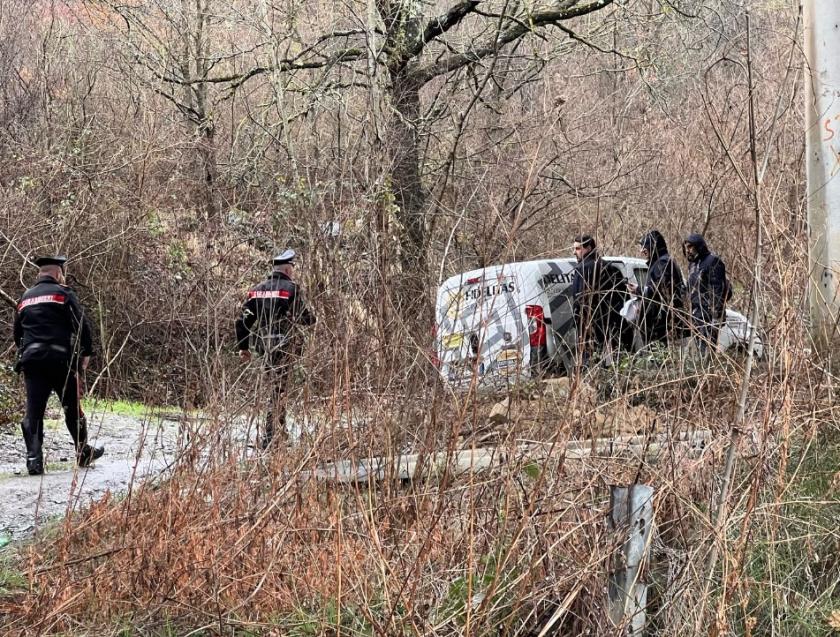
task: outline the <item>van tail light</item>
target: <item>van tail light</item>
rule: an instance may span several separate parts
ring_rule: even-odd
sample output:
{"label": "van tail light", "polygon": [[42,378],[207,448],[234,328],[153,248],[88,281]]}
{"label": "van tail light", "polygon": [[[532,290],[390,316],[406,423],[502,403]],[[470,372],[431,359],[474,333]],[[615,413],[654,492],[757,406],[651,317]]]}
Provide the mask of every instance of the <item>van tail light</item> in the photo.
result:
{"label": "van tail light", "polygon": [[546,345],[546,327],[543,307],[539,305],[525,305],[525,313],[528,320],[528,326],[530,345],[532,347],[541,347]]}

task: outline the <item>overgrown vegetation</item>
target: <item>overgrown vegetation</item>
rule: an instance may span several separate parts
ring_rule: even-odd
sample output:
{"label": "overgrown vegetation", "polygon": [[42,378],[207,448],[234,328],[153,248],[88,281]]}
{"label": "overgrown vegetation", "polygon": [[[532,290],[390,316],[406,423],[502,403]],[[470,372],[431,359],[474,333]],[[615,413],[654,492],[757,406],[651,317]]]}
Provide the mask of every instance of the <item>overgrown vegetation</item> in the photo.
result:
{"label": "overgrown vegetation", "polygon": [[108,413],[139,418],[164,414],[176,414],[180,413],[180,408],[172,406],[149,405],[138,401],[124,400],[114,400],[95,398],[86,398],[82,400],[83,410]]}
{"label": "overgrown vegetation", "polygon": [[[643,482],[654,486],[656,530],[644,576],[652,585],[648,620],[653,635],[826,635],[839,624],[837,377],[812,354],[802,321],[806,280],[801,89],[798,50],[799,27],[795,3],[754,0],[751,8],[753,91],[747,83],[743,9],[733,2],[612,2],[576,19],[531,23],[525,5],[478,3],[112,2],[35,3],[13,0],[0,5],[0,73],[8,80],[0,100],[0,289],[13,300],[33,278],[25,259],[44,252],[69,253],[71,280],[93,319],[100,353],[87,375],[88,404],[143,418],[151,404],[186,415],[197,407],[209,419],[183,433],[173,476],[78,508],[47,535],[1,554],[0,621],[4,634],[469,635],[609,635],[604,586],[622,537],[606,530],[610,485]],[[743,423],[732,437],[745,365],[737,354],[704,365],[663,348],[546,388],[536,382],[511,389],[506,406],[490,417],[497,396],[451,393],[430,363],[428,306],[441,276],[493,263],[568,254],[572,235],[591,231],[607,253],[636,255],[638,236],[654,225],[667,236],[675,253],[686,232],[703,230],[735,281],[734,306],[746,313],[757,300],[767,355],[749,380]],[[309,336],[289,397],[297,417],[319,423],[310,439],[272,455],[256,456],[235,433],[262,416],[268,391],[256,365],[243,367],[233,354],[232,322],[246,288],[264,274],[272,252],[290,245],[301,251],[301,280],[319,319]],[[505,460],[489,469],[429,471],[425,480],[335,485],[314,478],[310,472],[333,461],[461,451],[487,445]],[[769,153],[766,185],[757,200],[739,176],[751,174],[750,141]],[[0,376],[0,419],[19,420],[19,378]],[[737,451],[726,516],[716,519],[728,444]],[[471,59],[473,43],[516,32],[516,41]],[[412,85],[415,74],[458,55],[458,64]],[[586,440],[614,435],[638,441],[629,451]],[[679,436],[708,429],[706,445],[690,450]],[[757,108],[757,139],[748,136],[748,96]],[[759,299],[751,293],[756,264],[763,274]],[[11,363],[10,320],[0,334]],[[760,230],[764,256],[754,264],[753,245]]]}
{"label": "overgrown vegetation", "polygon": [[22,394],[18,380],[11,367],[7,365],[0,365],[0,427],[9,426],[13,424],[20,411],[22,404]]}
{"label": "overgrown vegetation", "polygon": [[766,509],[759,514],[755,534],[745,567],[743,589],[738,592],[746,626],[750,626],[754,634],[766,634],[775,628],[785,635],[809,637],[840,630],[840,546],[837,523],[840,518],[840,429],[835,421],[833,427],[826,427],[811,439],[797,442],[785,464],[787,470],[769,482],[761,497]]}
{"label": "overgrown vegetation", "polygon": [[[35,590],[5,596],[9,630],[65,632],[78,622],[149,634],[179,633],[202,626],[212,634],[419,634],[536,635],[561,608],[556,625],[561,634],[608,633],[601,591],[619,538],[605,530],[609,485],[640,481],[656,487],[656,531],[646,578],[653,583],[649,622],[658,634],[668,634],[711,613],[718,634],[763,634],[771,628],[794,635],[827,634],[837,600],[836,468],[840,427],[821,424],[834,407],[829,393],[773,398],[791,407],[782,421],[776,408],[752,410],[750,432],[741,447],[735,511],[725,526],[724,559],[710,589],[691,564],[703,564],[714,539],[706,532],[717,489],[714,477],[725,452],[725,412],[733,403],[728,390],[694,397],[702,406],[659,408],[650,435],[665,434],[665,447],[644,461],[632,455],[563,459],[567,441],[601,404],[597,391],[573,391],[566,401],[555,401],[555,388],[512,395],[509,420],[495,426],[494,445],[511,452],[521,440],[543,440],[556,446],[538,461],[514,453],[500,467],[461,474],[446,472],[416,483],[329,485],[307,473],[330,458],[392,455],[399,448],[433,449],[439,421],[452,426],[448,444],[453,449],[471,449],[487,430],[488,402],[466,402],[460,414],[433,392],[424,411],[411,404],[395,409],[393,401],[346,403],[368,420],[365,428],[346,429],[346,413],[339,405],[310,442],[263,459],[243,461],[243,443],[224,439],[234,423],[222,417],[184,447],[185,460],[167,483],[133,489],[130,499],[104,500],[70,518],[53,538],[27,546],[17,563]],[[719,434],[699,455],[678,442],[679,433],[710,425]],[[762,369],[753,385],[758,395],[776,386],[775,374]],[[35,600],[68,599],[60,607]],[[809,374],[807,364],[795,374]]]}

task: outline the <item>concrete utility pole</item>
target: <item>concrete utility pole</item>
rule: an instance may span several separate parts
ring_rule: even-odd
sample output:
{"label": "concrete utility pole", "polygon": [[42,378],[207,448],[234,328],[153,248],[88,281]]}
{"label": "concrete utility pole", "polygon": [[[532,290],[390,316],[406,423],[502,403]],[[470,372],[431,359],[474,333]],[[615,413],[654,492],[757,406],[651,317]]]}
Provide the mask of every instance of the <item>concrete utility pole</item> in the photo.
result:
{"label": "concrete utility pole", "polygon": [[819,351],[828,354],[839,344],[838,319],[840,315],[840,0],[803,0],[807,87],[806,98],[806,140],[810,278],[809,295],[812,337]]}

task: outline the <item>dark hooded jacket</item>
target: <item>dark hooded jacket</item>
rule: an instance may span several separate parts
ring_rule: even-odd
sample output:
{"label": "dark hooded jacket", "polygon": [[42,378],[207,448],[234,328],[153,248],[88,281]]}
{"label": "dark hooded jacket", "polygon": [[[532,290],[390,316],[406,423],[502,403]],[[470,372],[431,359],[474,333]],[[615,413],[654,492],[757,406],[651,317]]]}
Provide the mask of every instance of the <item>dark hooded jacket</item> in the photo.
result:
{"label": "dark hooded jacket", "polygon": [[651,230],[642,237],[639,244],[648,250],[648,273],[645,285],[641,291],[641,304],[638,324],[645,342],[665,340],[669,335],[682,336],[685,330],[685,323],[682,315],[684,306],[683,298],[685,287],[681,270],[669,253],[665,239],[659,231]]}
{"label": "dark hooded jacket", "polygon": [[703,236],[699,234],[690,234],[684,242],[693,245],[697,253],[697,257],[689,262],[688,288],[691,302],[692,321],[696,329],[702,329],[706,326],[721,322],[725,315],[725,305],[728,294],[728,286],[725,265],[720,257],[710,251]]}

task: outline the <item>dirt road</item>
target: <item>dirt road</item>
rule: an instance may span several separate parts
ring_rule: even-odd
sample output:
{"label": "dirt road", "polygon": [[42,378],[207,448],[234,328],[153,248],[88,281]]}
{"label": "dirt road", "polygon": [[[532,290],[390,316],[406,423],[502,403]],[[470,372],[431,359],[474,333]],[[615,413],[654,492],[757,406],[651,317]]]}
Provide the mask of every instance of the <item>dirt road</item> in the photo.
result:
{"label": "dirt road", "polygon": [[118,493],[126,491],[130,483],[165,471],[174,458],[177,445],[179,425],[174,420],[161,417],[137,417],[103,413],[89,414],[90,437],[93,443],[106,446],[106,454],[89,469],[77,469],[72,461],[74,457],[72,442],[63,422],[50,421],[45,432],[44,448],[47,473],[39,477],[28,476],[25,469],[25,448],[18,430],[0,430],[0,543],[24,539],[46,521],[83,506],[107,492]]}

